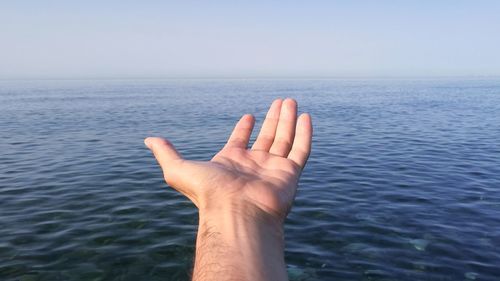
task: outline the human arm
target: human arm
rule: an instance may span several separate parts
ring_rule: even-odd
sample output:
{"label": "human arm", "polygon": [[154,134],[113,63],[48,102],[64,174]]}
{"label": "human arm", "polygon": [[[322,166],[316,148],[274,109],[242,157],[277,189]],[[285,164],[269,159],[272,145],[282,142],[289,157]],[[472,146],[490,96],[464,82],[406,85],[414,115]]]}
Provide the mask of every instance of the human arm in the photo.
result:
{"label": "human arm", "polygon": [[163,170],[166,182],[171,186],[189,198],[199,208],[199,223],[193,280],[287,280],[284,252],[283,223],[294,199],[300,174],[310,153],[312,133],[311,120],[309,114],[303,114],[297,119],[297,104],[293,99],[278,100],[271,105],[258,137],[250,150],[246,148],[255,122],[252,115],[244,115],[236,125],[225,147],[208,162],[192,161],[184,160],[170,142],[160,138],[146,138],[145,143],[151,149]]}

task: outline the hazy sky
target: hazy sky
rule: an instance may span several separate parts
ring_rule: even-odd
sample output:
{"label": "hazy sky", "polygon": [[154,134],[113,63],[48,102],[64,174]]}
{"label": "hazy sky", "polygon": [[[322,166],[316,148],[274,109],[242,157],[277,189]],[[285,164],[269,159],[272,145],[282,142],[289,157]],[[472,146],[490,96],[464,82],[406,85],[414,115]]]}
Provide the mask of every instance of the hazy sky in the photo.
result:
{"label": "hazy sky", "polygon": [[343,1],[257,1],[138,1],[28,1],[0,1],[0,78],[54,78],[187,77],[221,77],[332,76],[431,76],[500,75],[500,1],[458,0]]}

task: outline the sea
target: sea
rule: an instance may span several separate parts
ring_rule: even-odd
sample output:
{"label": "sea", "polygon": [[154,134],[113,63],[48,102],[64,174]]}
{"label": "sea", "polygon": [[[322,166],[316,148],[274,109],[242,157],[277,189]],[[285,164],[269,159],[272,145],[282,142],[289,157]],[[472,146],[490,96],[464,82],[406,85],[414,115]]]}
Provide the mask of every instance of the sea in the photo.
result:
{"label": "sea", "polygon": [[320,280],[407,281],[414,280],[500,280],[500,78],[435,78],[431,79],[180,79],[70,80],[0,80],[0,280],[9,281],[189,280],[191,276],[197,223],[197,210],[188,200],[166,185],[156,161],[142,142],[146,136],[161,136],[169,139],[187,159],[208,160],[222,148],[236,121],[245,113],[254,113],[259,127],[271,102],[276,98],[293,97],[299,102],[299,112],[310,112],[314,128],[312,153],[301,178],[295,202],[285,224],[287,270],[291,281]]}

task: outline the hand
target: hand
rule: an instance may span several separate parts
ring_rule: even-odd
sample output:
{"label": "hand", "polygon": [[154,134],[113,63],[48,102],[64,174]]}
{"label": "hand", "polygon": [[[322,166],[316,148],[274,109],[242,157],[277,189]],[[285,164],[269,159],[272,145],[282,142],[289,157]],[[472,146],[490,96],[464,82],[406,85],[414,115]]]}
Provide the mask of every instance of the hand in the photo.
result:
{"label": "hand", "polygon": [[171,186],[186,196],[203,212],[224,208],[244,208],[255,207],[282,223],[290,208],[296,193],[298,179],[309,155],[311,147],[312,130],[311,117],[307,114],[303,114],[297,119],[297,104],[293,99],[276,100],[272,103],[259,134],[251,149],[247,149],[248,142],[255,122],[252,115],[244,115],[236,125],[227,143],[221,151],[214,156],[212,160],[207,162],[184,160],[169,141],[160,138],[152,137],[145,139],[146,146],[152,150],[163,171],[166,182]]}
{"label": "hand", "polygon": [[250,150],[246,148],[254,125],[253,115],[244,115],[236,125],[226,145],[211,161],[205,162],[184,160],[169,141],[159,138],[147,138],[144,143],[151,149],[162,168],[166,182],[189,198],[199,209],[200,218],[197,239],[193,280],[288,280],[284,258],[283,222],[290,208],[296,193],[298,179],[310,153],[312,133],[311,117],[306,113],[297,118],[297,103],[291,99],[281,100],[277,99],[271,106],[256,141]]}

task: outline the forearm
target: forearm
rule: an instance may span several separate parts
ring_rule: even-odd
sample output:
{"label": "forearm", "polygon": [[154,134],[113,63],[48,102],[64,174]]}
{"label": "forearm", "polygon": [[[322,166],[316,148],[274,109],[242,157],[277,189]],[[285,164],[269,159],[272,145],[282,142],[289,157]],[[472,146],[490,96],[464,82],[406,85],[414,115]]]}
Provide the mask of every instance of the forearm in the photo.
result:
{"label": "forearm", "polygon": [[283,224],[254,206],[238,206],[233,204],[229,206],[220,207],[210,210],[200,210],[199,226],[197,238],[195,262],[193,277],[194,281],[229,280],[241,281],[252,280],[271,280],[275,281],[288,280],[284,260],[284,249]]}

